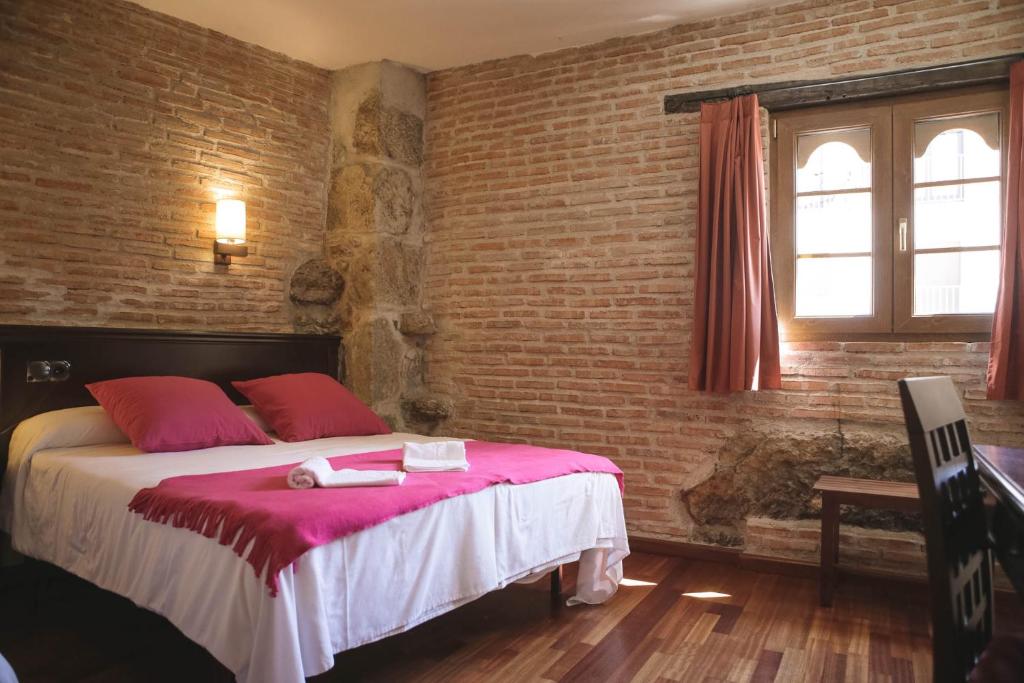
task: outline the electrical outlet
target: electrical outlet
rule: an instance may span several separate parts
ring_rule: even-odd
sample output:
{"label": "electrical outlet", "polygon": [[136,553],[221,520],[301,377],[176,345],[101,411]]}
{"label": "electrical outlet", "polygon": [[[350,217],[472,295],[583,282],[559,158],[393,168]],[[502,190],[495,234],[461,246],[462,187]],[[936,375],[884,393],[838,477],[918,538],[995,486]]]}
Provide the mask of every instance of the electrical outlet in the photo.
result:
{"label": "electrical outlet", "polygon": [[71,372],[71,365],[69,361],[63,360],[55,360],[51,361],[29,361],[27,364],[26,381],[29,383],[50,382],[61,382],[69,379]]}
{"label": "electrical outlet", "polygon": [[69,361],[63,360],[50,361],[50,369],[51,367],[50,378],[50,382],[63,382],[70,378],[71,372],[71,365]]}

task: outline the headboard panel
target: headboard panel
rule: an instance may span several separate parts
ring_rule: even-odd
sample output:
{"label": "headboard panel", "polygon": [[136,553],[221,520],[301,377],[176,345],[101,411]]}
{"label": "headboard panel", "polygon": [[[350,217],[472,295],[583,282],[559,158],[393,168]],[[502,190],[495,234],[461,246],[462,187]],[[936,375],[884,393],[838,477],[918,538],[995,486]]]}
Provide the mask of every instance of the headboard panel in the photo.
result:
{"label": "headboard panel", "polygon": [[[84,385],[100,380],[143,375],[176,375],[200,378],[215,382],[238,404],[244,400],[230,385],[230,381],[284,373],[319,372],[338,378],[340,338],[336,336],[277,334],[211,333],[95,328],[27,326],[0,326],[0,478],[6,462],[10,434],[18,422],[39,413],[70,407],[96,404]],[[49,361],[65,360],[71,363],[70,378],[61,382],[26,382],[27,364],[31,361]]]}

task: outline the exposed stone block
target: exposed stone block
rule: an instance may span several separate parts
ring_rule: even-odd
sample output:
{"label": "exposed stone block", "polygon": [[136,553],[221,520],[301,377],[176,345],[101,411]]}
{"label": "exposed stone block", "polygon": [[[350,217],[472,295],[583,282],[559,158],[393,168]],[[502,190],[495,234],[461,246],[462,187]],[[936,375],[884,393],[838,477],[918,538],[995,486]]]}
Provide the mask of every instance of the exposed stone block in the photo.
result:
{"label": "exposed stone block", "polygon": [[418,166],[422,163],[423,153],[423,121],[417,116],[384,105],[379,91],[374,91],[365,98],[358,108],[353,133],[353,144],[355,151],[365,154],[389,158],[411,166]]}
{"label": "exposed stone block", "polygon": [[422,247],[383,237],[378,247],[378,259],[379,271],[377,275],[377,302],[403,305],[413,305],[418,299],[422,276]]}
{"label": "exposed stone block", "polygon": [[392,322],[385,318],[377,318],[367,323],[359,325],[352,330],[346,340],[346,363],[348,384],[355,394],[372,405],[398,396],[401,391],[403,379],[402,370],[405,344],[395,330]]}
{"label": "exposed stone block", "polygon": [[436,329],[433,318],[428,313],[421,311],[406,312],[402,314],[399,321],[399,330],[403,335],[412,336],[429,335],[435,333]]}
{"label": "exposed stone block", "polygon": [[392,159],[413,166],[420,166],[423,158],[423,122],[419,117],[391,108],[385,108],[382,114],[381,128],[385,154]]}
{"label": "exposed stone block", "polygon": [[342,168],[333,175],[328,200],[330,209],[328,213],[327,232],[336,231],[352,234],[373,234],[376,228],[375,208],[372,173],[368,166],[361,164],[350,164]]}
{"label": "exposed stone block", "polygon": [[[901,481],[913,481],[911,458],[904,434],[884,431],[844,432],[804,432],[780,430],[745,432],[726,444],[719,453],[719,461],[713,476],[682,494],[692,518],[699,524],[721,529],[738,528],[746,517],[753,515],[777,519],[798,519],[819,516],[821,503],[812,491],[813,483],[823,474]],[[917,529],[920,523],[913,516],[872,510],[850,509],[844,515],[844,521],[862,525],[892,529]]]}
{"label": "exposed stone block", "polygon": [[341,316],[332,308],[324,306],[311,306],[295,312],[293,318],[293,326],[296,332],[307,334],[339,334],[341,326]]}
{"label": "exposed stone block", "polygon": [[363,308],[374,304],[378,271],[376,247],[374,242],[364,243],[356,243],[348,242],[344,251],[344,258],[340,261],[342,265],[346,283],[345,296],[342,302],[348,307]]}
{"label": "exposed stone block", "polygon": [[379,168],[373,180],[372,187],[375,226],[379,231],[402,236],[409,231],[417,198],[412,181],[407,172],[395,167],[385,166]]}
{"label": "exposed stone block", "polygon": [[437,397],[424,396],[403,400],[402,404],[403,413],[410,422],[432,423],[440,422],[449,418],[454,414],[454,405],[449,399]]}
{"label": "exposed stone block", "polygon": [[329,208],[327,219],[328,233],[337,232],[347,234],[372,234],[385,233],[400,236],[410,232],[418,199],[417,192],[408,173],[396,167],[367,163],[345,165],[333,174],[328,198]]}
{"label": "exposed stone block", "polygon": [[290,297],[293,302],[300,304],[315,304],[328,305],[337,302],[341,295],[344,287],[344,282],[340,274],[333,269],[325,259],[309,259],[295,270],[290,283]]}

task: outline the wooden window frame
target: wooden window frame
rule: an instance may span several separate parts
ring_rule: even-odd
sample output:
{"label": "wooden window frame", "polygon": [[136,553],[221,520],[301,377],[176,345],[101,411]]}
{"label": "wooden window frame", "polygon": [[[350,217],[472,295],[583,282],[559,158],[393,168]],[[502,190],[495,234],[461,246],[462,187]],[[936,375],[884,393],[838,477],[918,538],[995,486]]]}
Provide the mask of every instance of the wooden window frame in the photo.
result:
{"label": "wooden window frame", "polygon": [[[915,118],[953,116],[999,110],[1001,114],[1001,183],[1005,192],[1008,125],[1008,89],[986,86],[852,103],[791,110],[771,115],[773,132],[769,145],[770,233],[777,306],[783,341],[819,340],[980,341],[990,338],[992,314],[963,314],[913,316],[913,127]],[[798,133],[858,127],[871,126],[872,173],[872,230],[873,314],[869,317],[795,317],[795,146]],[[900,251],[899,218],[908,219],[907,251]]]}
{"label": "wooden window frame", "polygon": [[891,309],[891,268],[878,272],[877,264],[891,258],[891,200],[889,189],[892,185],[882,174],[891,164],[890,156],[892,147],[889,131],[890,106],[844,105],[831,108],[793,112],[778,116],[772,160],[795,160],[797,131],[823,131],[847,128],[871,127],[871,167],[872,215],[873,313],[871,317],[839,317],[797,318],[795,314],[796,297],[795,282],[796,247],[795,240],[795,164],[783,169],[783,164],[777,161],[774,165],[772,235],[773,272],[777,283],[784,283],[789,286],[776,288],[776,301],[780,321],[788,332],[798,332],[810,335],[824,335],[844,333],[881,333],[890,331]]}
{"label": "wooden window frame", "polygon": [[[914,198],[913,180],[914,142],[915,119],[959,116],[996,111],[1000,112],[1000,178],[1002,193],[1006,191],[1007,142],[1009,129],[1007,91],[990,91],[967,94],[948,94],[941,99],[904,102],[893,108],[893,140],[904,144],[894,146],[893,165],[893,202],[894,220],[908,219],[907,250],[901,251],[898,246],[899,235],[894,235],[897,243],[894,247],[894,333],[990,333],[993,314],[970,314],[914,316],[914,234],[915,222],[913,214]],[[1004,195],[1000,195],[1000,227],[1003,223],[1005,208]]]}

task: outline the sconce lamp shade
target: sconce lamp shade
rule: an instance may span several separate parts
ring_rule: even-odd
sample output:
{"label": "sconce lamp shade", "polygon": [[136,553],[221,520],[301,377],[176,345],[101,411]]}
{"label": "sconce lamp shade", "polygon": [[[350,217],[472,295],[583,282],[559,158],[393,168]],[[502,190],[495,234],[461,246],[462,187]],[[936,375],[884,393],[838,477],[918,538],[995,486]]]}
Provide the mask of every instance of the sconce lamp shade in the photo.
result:
{"label": "sconce lamp shade", "polygon": [[216,241],[225,244],[243,244],[246,240],[246,214],[244,201],[236,199],[219,199],[216,205]]}

